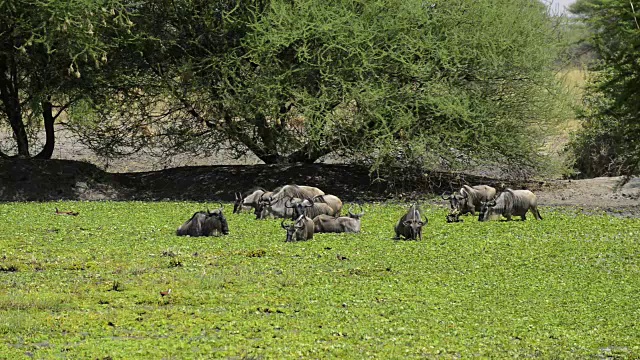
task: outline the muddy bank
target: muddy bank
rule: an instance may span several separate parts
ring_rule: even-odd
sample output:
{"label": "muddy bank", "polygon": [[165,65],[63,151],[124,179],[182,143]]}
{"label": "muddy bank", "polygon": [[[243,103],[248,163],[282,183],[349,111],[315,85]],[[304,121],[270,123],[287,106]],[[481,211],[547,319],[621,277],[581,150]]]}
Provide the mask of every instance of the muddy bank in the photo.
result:
{"label": "muddy bank", "polygon": [[488,184],[500,189],[507,187],[515,189],[526,188],[536,192],[542,206],[576,206],[591,209],[602,209],[619,210],[637,214],[636,210],[640,205],[640,178],[634,178],[622,185],[620,177],[577,180],[521,181],[509,181],[469,175],[433,172],[393,181],[369,175],[367,167],[331,164],[202,166],[181,167],[149,172],[109,173],[89,163],[66,160],[1,160],[0,165],[0,201],[100,200],[178,200],[207,201],[211,200],[232,201],[234,192],[243,191],[258,186],[270,189],[280,185],[295,183],[321,187],[325,192],[338,195],[345,200],[381,201],[389,199],[422,199],[459,188],[463,184]]}

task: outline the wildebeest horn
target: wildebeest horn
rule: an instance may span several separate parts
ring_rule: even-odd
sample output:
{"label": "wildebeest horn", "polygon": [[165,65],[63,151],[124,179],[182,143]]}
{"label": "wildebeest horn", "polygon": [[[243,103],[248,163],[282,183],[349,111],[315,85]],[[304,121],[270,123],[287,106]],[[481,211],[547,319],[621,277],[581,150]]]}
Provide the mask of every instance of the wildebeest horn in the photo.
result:
{"label": "wildebeest horn", "polygon": [[221,212],[223,211],[224,205],[220,202],[217,203],[220,205],[220,206],[218,210]]}
{"label": "wildebeest horn", "polygon": [[360,205],[362,204],[358,204],[360,211],[361,211],[359,215],[361,216],[364,215],[365,212],[362,206]]}
{"label": "wildebeest horn", "polygon": [[285,204],[284,204],[286,208],[294,208],[295,206],[291,204],[292,197],[290,196],[288,196],[286,202],[285,200]]}
{"label": "wildebeest horn", "polygon": [[281,227],[284,229],[288,229],[291,225],[285,225],[285,223],[286,219],[283,219],[281,223]]}
{"label": "wildebeest horn", "polygon": [[441,196],[443,200],[450,200],[451,198],[451,196],[445,197],[446,194],[447,196],[446,192],[441,195]]}

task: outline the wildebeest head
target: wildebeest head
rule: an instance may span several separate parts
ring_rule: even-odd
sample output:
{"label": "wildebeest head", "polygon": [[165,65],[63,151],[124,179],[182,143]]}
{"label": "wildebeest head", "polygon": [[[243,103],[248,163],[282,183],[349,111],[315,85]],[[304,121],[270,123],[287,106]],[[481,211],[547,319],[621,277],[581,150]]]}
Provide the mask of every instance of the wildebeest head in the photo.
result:
{"label": "wildebeest head", "polygon": [[295,226],[295,222],[287,224],[285,224],[286,219],[283,219],[281,223],[281,227],[286,230],[286,240],[284,241],[289,242],[294,241],[294,234],[296,230]]}
{"label": "wildebeest head", "polygon": [[355,214],[351,211],[353,207],[353,205],[349,205],[351,206],[348,208],[348,217],[354,219],[358,220],[362,218],[363,217],[365,213],[361,205],[359,203],[358,205],[360,209],[360,213],[357,213]]}
{"label": "wildebeest head", "polygon": [[448,196],[447,196],[446,192],[441,195],[442,199],[447,200],[449,200],[451,210],[455,210],[460,211],[467,206],[468,199],[469,195],[465,192],[461,193],[455,192],[454,193]]}
{"label": "wildebeest head", "polygon": [[408,237],[412,240],[415,240],[420,237],[421,237],[421,233],[422,227],[425,224],[421,221],[416,219],[411,219],[413,220],[407,220],[403,222],[403,225],[407,227],[410,231],[410,237]]}
{"label": "wildebeest head", "polygon": [[286,242],[290,242],[295,241],[302,240],[306,239],[305,232],[306,231],[305,226],[306,226],[305,221],[305,216],[303,215],[296,219],[293,223],[285,224],[286,219],[282,220],[281,227],[287,231],[286,238]]}
{"label": "wildebeest head", "polygon": [[229,229],[227,220],[223,213],[223,205],[219,202],[220,206],[218,209],[211,211],[207,210],[207,217],[205,223],[203,227],[203,231],[209,230],[209,234],[220,233],[224,235],[229,235]]}
{"label": "wildebeest head", "polygon": [[270,205],[272,196],[271,195],[265,196],[264,197],[265,193],[261,194],[258,200],[258,204],[255,209],[254,213],[256,216],[256,220],[263,219],[266,217],[266,206]]}
{"label": "wildebeest head", "polygon": [[491,209],[496,206],[496,199],[494,198],[495,199],[485,202],[481,202],[481,208],[479,214],[478,220],[481,221],[487,221],[490,219]]}
{"label": "wildebeest head", "polygon": [[293,210],[292,216],[292,220],[295,220],[302,216],[306,215],[306,209],[314,206],[313,200],[307,198],[301,201],[298,201],[294,203],[292,198],[289,198],[285,203],[286,208],[292,208]]}
{"label": "wildebeest head", "polygon": [[241,208],[242,210],[242,205],[243,199],[242,195],[240,192],[236,192],[234,193],[235,197],[233,213],[240,213]]}
{"label": "wildebeest head", "polygon": [[414,240],[421,238],[421,234],[422,228],[425,223],[421,220],[421,216],[417,205],[413,205],[410,209],[408,214],[402,224],[409,230],[409,239]]}

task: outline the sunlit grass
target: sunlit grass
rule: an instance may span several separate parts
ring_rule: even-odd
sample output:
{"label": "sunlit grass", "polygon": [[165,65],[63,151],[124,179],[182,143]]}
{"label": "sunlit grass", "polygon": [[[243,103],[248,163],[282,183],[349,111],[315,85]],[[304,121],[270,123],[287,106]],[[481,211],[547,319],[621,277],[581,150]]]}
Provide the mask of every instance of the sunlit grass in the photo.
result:
{"label": "sunlit grass", "polygon": [[[446,224],[444,208],[425,207],[429,222],[422,241],[393,241],[393,226],[407,206],[388,204],[366,204],[362,234],[318,234],[309,242],[287,243],[277,220],[257,221],[250,214],[232,215],[227,204],[231,235],[219,238],[174,237],[175,228],[206,204],[175,202],[153,203],[66,202],[0,205],[3,228],[0,237],[0,267],[12,265],[12,271],[0,271],[0,354],[8,358],[34,357],[39,358],[174,358],[221,357],[310,358],[505,357],[580,358],[612,356],[631,358],[640,356],[639,308],[640,268],[640,220],[584,215],[572,210],[541,210],[544,221],[480,223],[468,216],[463,223]],[[78,217],[54,215],[54,207],[81,212]],[[160,292],[171,288],[173,293],[162,298]]]}

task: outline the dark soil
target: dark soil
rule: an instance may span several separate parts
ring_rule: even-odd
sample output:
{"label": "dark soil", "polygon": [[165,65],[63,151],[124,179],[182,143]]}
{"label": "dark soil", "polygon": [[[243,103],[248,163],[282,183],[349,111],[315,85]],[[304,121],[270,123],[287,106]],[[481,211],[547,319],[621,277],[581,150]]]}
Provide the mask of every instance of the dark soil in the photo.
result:
{"label": "dark soil", "polygon": [[515,189],[525,188],[536,192],[541,206],[570,206],[582,208],[595,213],[602,211],[621,216],[640,216],[640,179],[634,178],[624,183],[621,178],[600,178],[580,180],[520,181],[503,180],[463,174],[439,173],[435,172],[404,177],[394,180],[382,177],[371,177],[367,168],[362,166],[327,164],[203,166],[181,167],[149,172],[119,173],[108,173],[89,163],[67,160],[14,160],[0,160],[0,201],[100,200],[148,200],[233,201],[235,192],[242,192],[255,187],[270,189],[286,184],[301,184],[319,187],[327,193],[337,195],[345,201],[382,201],[390,199],[407,200],[431,198],[443,192],[458,189],[464,184],[489,184],[501,190],[507,187]]}
{"label": "dark soil", "polygon": [[499,180],[467,175],[438,173],[423,174],[394,181],[378,177],[370,177],[367,167],[348,165],[324,164],[207,166],[181,167],[157,171],[128,173],[108,173],[89,163],[66,160],[16,160],[0,161],[0,200],[9,201],[92,200],[188,200],[199,201],[210,200],[233,201],[235,191],[243,192],[257,186],[269,189],[286,184],[300,184],[316,186],[328,193],[337,195],[346,200],[378,201],[393,198],[403,198],[414,199],[458,188],[464,183],[484,183],[499,187],[510,186],[516,188],[527,187],[533,189],[539,189],[544,183],[523,181],[515,183],[505,183]]}

